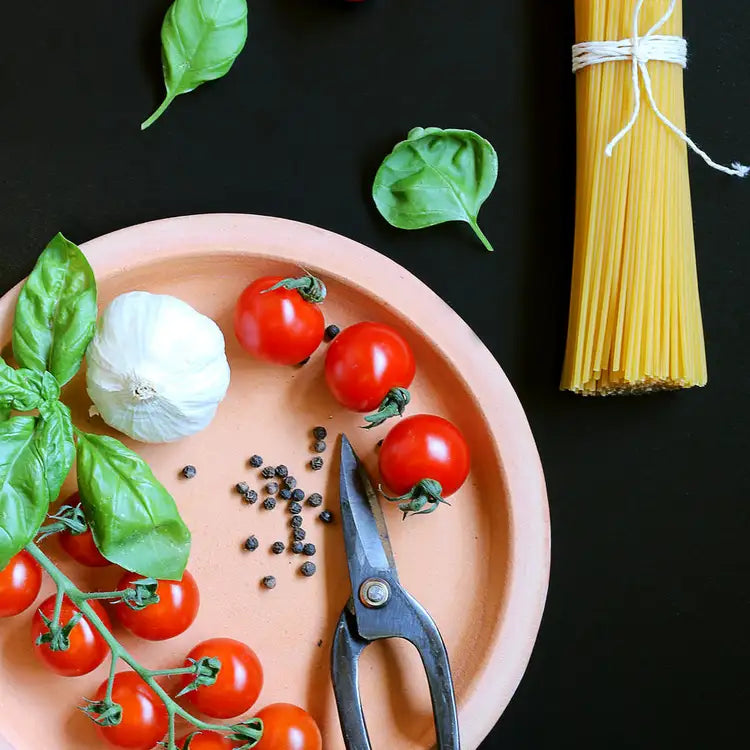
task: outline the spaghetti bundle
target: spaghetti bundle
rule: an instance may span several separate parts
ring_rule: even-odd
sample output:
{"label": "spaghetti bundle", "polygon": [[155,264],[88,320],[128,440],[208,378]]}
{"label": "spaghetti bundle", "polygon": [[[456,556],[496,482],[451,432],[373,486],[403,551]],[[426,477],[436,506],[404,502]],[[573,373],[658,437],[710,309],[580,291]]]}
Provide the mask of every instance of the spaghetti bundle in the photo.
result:
{"label": "spaghetti bundle", "polygon": [[730,168],[717,165],[686,136],[682,70],[686,64],[686,44],[682,36],[682,0],[575,0],[577,44],[573,51],[577,82],[577,186],[574,258],[568,337],[561,388],[585,394],[628,393],[706,385],[707,378],[705,350],[698,287],[686,147],[690,146],[714,168],[744,177],[748,170],[737,163]]}

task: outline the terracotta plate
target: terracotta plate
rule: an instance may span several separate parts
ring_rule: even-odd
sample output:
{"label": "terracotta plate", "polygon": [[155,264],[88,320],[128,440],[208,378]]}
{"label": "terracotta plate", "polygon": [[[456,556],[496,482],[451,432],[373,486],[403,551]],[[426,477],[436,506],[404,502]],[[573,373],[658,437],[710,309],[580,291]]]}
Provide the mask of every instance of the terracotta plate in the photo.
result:
{"label": "terracotta plate", "polygon": [[[328,507],[337,512],[335,436],[345,430],[374,474],[377,442],[388,428],[361,431],[359,415],[344,412],[329,396],[322,378],[325,344],[303,368],[280,368],[253,361],[235,344],[231,323],[234,301],[251,278],[270,273],[294,273],[301,265],[324,278],[330,291],[324,308],[327,320],[342,326],[364,319],[385,321],[401,329],[413,345],[419,366],[410,413],[435,412],[456,421],[468,438],[473,454],[473,473],[450,507],[403,523],[396,508],[385,509],[401,581],[436,618],[452,659],[464,748],[475,749],[505,709],[524,672],[540,623],[549,573],[549,519],[543,474],[528,423],[510,383],[483,344],[446,304],[403,268],[356,242],[320,229],[280,219],[241,215],[206,215],[165,220],[126,229],[86,243],[83,247],[96,272],[102,306],[124,291],[145,290],[175,295],[218,321],[225,334],[233,382],[214,422],[205,432],[172,445],[137,446],[176,499],[195,539],[189,567],[201,587],[202,605],[197,622],[183,636],[160,644],[145,643],[121,632],[124,642],[152,669],[177,665],[194,643],[211,636],[231,636],[250,643],[264,663],[266,679],[260,705],[283,700],[307,707],[321,725],[326,750],[343,748],[329,675],[329,654],[333,625],[350,593],[340,525],[324,526],[310,508],[305,511],[309,539],[318,546],[318,574],[309,580],[299,575],[300,557],[268,553],[272,541],[288,539],[288,512],[243,505],[232,488],[241,479],[260,489],[261,479],[246,466],[249,455],[258,452],[270,463],[287,463],[306,492],[322,491]],[[89,676],[72,679],[53,676],[37,663],[30,647],[28,614],[0,623],[0,731],[17,750],[46,747],[58,750],[86,750],[102,747],[92,724],[74,707],[106,677],[106,664]],[[361,686],[374,748],[426,749],[435,743],[429,697],[420,660],[404,641],[374,644],[363,656]],[[49,551],[83,587],[109,587],[118,575],[113,568],[91,573],[63,559],[53,541]],[[64,390],[78,425],[104,432],[104,424],[87,416],[89,403],[80,376]],[[331,435],[325,470],[310,472],[310,428],[323,423]],[[0,343],[9,342],[17,288],[0,300]],[[262,547],[254,554],[242,553],[242,540],[251,533],[257,534]],[[262,590],[259,581],[267,573],[279,579],[275,591]],[[197,466],[197,477],[187,482],[178,473],[188,462]]]}

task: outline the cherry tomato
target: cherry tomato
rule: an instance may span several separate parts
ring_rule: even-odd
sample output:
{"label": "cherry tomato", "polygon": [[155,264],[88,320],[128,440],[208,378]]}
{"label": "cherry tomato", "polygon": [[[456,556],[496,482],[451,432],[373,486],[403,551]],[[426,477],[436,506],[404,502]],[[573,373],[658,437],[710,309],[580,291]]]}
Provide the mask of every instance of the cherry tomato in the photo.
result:
{"label": "cherry tomato", "polygon": [[322,750],[322,740],[320,731],[314,719],[303,709],[291,704],[279,703],[267,706],[258,713],[257,717],[263,720],[264,724],[263,736],[256,746],[256,750]]}
{"label": "cherry tomato", "polygon": [[[257,699],[263,686],[263,672],[261,664],[255,652],[246,644],[230,638],[213,638],[198,644],[187,656],[185,666],[204,657],[215,657],[222,663],[216,682],[212,685],[201,686],[185,695],[186,699],[198,710],[214,718],[225,719],[235,717],[250,709]],[[184,675],[183,686],[188,685],[192,679],[192,675]]]}
{"label": "cherry tomato", "polygon": [[31,605],[38,595],[41,587],[42,577],[40,566],[26,550],[22,550],[13,557],[5,568],[0,571],[0,617],[8,617],[16,615],[24,611]]}
{"label": "cherry tomato", "polygon": [[385,324],[370,322],[361,322],[347,328],[338,335],[331,344],[326,355],[325,372],[328,385],[333,395],[342,405],[354,411],[362,412],[376,410],[390,390],[395,387],[409,388],[415,374],[415,363],[414,356],[408,344],[398,332]]}
{"label": "cherry tomato", "polygon": [[[105,660],[109,653],[109,648],[101,635],[88,621],[85,617],[78,622],[69,634],[69,649],[62,651],[52,651],[48,644],[35,645],[38,637],[49,631],[41,616],[40,611],[49,618],[53,617],[56,597],[53,595],[43,601],[32,620],[31,636],[34,649],[40,658],[52,671],[64,676],[79,676],[91,672]],[[63,601],[59,622],[64,627],[79,610],[66,596]],[[95,600],[88,602],[109,630],[110,622],[104,609],[98,601]]]}
{"label": "cherry tomato", "polygon": [[[176,636],[186,631],[193,623],[198,613],[200,598],[198,587],[192,575],[186,569],[181,581],[158,580],[157,594],[160,602],[146,606],[143,610],[134,610],[121,601],[115,604],[114,609],[120,622],[135,635],[148,640],[155,641],[165,640]],[[117,590],[123,590],[144,577],[136,573],[126,572],[118,583]]]}
{"label": "cherry tomato", "polygon": [[[241,747],[243,743],[234,742],[226,738],[226,736],[215,732],[207,731],[203,731],[194,736],[189,746],[189,750],[233,750],[236,748]],[[178,747],[182,750],[184,749],[184,745],[189,735],[178,741]]]}
{"label": "cherry tomato", "polygon": [[[122,718],[119,724],[109,727],[97,727],[105,742],[114,747],[135,750],[151,750],[168,731],[168,715],[164,703],[142,679],[136,672],[127,671],[116,674],[113,685],[112,701],[122,707]],[[106,680],[98,689],[94,700],[102,700],[106,694]]]}
{"label": "cherry tomato", "polygon": [[[61,546],[68,555],[81,564],[90,567],[104,567],[112,564],[99,551],[95,544],[91,530],[87,529],[84,533],[74,534],[69,530],[62,531],[59,536]],[[66,499],[65,505],[73,507],[80,504],[80,494],[76,492]]]}
{"label": "cherry tomato", "polygon": [[306,300],[299,290],[281,288],[271,291],[266,291],[285,278],[280,276],[268,276],[256,280],[245,289],[239,298],[236,306],[234,322],[236,336],[244,349],[256,357],[282,365],[292,365],[300,363],[315,351],[322,341],[325,327],[324,318],[318,304]]}

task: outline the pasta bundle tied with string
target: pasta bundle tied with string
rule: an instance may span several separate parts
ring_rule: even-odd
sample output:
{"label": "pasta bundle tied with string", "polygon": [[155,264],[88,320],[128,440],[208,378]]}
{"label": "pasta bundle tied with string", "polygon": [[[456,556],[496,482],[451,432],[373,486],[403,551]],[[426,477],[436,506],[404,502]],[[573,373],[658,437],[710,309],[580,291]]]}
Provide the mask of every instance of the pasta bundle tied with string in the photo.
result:
{"label": "pasta bundle tied with string", "polygon": [[584,394],[601,395],[701,386],[708,380],[698,287],[687,157],[689,147],[711,167],[744,178],[750,170],[738,162],[726,167],[715,162],[686,135],[682,72],[687,64],[687,44],[682,37],[682,0],[575,0],[577,44],[573,47],[573,70],[577,79],[577,185],[574,257],[568,336],[561,388]]}

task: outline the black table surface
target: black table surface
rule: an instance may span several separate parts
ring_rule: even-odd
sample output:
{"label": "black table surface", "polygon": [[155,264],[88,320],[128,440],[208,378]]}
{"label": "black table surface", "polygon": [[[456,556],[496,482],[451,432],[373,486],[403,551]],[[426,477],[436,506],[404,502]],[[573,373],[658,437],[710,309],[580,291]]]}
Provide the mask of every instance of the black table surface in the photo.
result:
{"label": "black table surface", "polygon": [[[5,6],[3,43],[0,47],[0,291],[5,291],[27,274],[40,250],[58,229],[78,243],[118,228],[161,217],[208,212],[243,212],[284,216],[335,230],[387,254],[424,280],[476,330],[509,375],[527,411],[545,467],[552,515],[553,563],[547,609],[527,674],[503,717],[482,748],[730,748],[747,735],[750,512],[746,458],[750,445],[749,404],[750,184],[716,173],[691,156],[694,215],[710,376],[707,389],[634,398],[584,399],[557,391],[569,296],[574,196],[574,82],[569,70],[574,11],[572,0],[430,0],[367,0],[359,4],[319,0],[251,0],[249,45],[227,77],[176,100],[161,121],[142,134],[138,125],[162,99],[158,30],[167,2],[40,1]],[[415,125],[472,128],[494,142],[501,161],[500,182],[479,217],[497,252],[486,254],[466,226],[455,224],[418,232],[392,230],[374,209],[368,190],[380,159]],[[686,33],[691,45],[686,94],[690,132],[717,160],[750,159],[750,3],[739,0],[686,3]]]}

